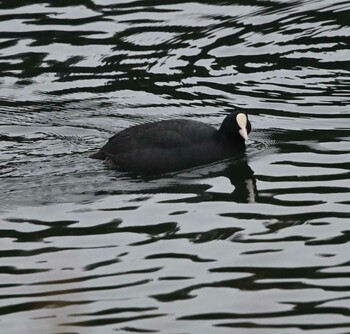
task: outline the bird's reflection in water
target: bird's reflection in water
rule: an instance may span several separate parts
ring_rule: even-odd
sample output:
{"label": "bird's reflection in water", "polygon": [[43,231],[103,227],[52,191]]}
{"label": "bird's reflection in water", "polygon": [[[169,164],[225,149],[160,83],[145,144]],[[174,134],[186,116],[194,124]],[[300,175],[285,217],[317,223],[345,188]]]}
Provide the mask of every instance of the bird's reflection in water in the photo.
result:
{"label": "bird's reflection in water", "polygon": [[169,200],[163,202],[180,203],[198,203],[208,201],[219,201],[243,203],[253,203],[257,201],[257,192],[256,181],[253,171],[248,164],[246,154],[240,154],[231,160],[196,168],[196,169],[158,176],[139,177],[138,180],[143,182],[137,184],[138,189],[138,193],[148,194],[152,193],[185,194],[195,194],[194,196]]}
{"label": "bird's reflection in water", "polygon": [[[186,194],[186,196],[180,198],[162,201],[162,202],[183,203],[197,203],[205,201],[222,201],[242,203],[253,203],[257,201],[257,192],[256,181],[253,170],[249,166],[245,153],[242,153],[229,160],[195,168],[193,169],[160,175],[142,175],[130,173],[121,173],[112,166],[109,167],[117,173],[113,180],[118,181],[109,183],[111,188],[104,194],[111,194],[130,193],[139,195],[164,194]],[[194,194],[194,196],[188,196],[188,194]]]}
{"label": "bird's reflection in water", "polygon": [[230,161],[226,168],[219,172],[210,175],[211,177],[216,176],[223,176],[229,179],[230,183],[234,186],[234,190],[230,193],[212,193],[212,200],[220,200],[233,201],[239,203],[253,203],[257,201],[257,189],[255,176],[253,171],[248,164],[247,158],[245,155],[241,157],[237,157],[234,161]]}

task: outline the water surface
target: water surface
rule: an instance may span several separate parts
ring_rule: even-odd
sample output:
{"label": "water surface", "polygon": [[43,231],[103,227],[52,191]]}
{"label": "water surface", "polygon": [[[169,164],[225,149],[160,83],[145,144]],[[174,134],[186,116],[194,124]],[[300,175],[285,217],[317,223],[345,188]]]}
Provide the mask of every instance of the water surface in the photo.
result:
{"label": "water surface", "polygon": [[[254,333],[258,334],[305,333],[345,334],[349,332],[350,322],[349,244],[350,90],[349,1],[334,0],[172,1],[35,1],[4,1],[0,6],[0,185],[1,253],[0,262],[0,326],[5,333],[67,334],[76,333]],[[219,126],[224,116],[232,110],[248,112],[253,128],[246,152],[228,160],[180,172],[147,178],[120,172],[89,158],[112,134],[129,126],[162,119],[188,118]]]}

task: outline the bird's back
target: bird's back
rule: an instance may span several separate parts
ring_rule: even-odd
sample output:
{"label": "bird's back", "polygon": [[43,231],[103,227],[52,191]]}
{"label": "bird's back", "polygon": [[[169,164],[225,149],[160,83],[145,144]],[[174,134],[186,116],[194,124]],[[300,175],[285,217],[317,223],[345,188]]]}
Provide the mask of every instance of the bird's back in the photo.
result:
{"label": "bird's back", "polygon": [[216,130],[211,126],[202,122],[180,119],[173,120],[167,120],[133,126],[122,131],[114,135],[101,150],[101,151],[112,154],[116,154],[139,149],[167,149],[172,150],[177,148],[194,144],[205,141],[212,137]]}

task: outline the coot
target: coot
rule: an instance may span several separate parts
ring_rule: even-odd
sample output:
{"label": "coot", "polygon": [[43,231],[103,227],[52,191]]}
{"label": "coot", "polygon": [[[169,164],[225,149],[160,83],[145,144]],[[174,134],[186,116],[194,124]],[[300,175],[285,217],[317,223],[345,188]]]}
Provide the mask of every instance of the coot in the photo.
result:
{"label": "coot", "polygon": [[103,159],[108,158],[114,162],[119,169],[138,173],[157,174],[180,170],[209,163],[228,158],[245,148],[245,143],[251,130],[251,126],[246,113],[232,113],[226,116],[218,130],[210,125],[198,121],[181,119],[165,120],[147,123],[130,127],[112,136],[109,140],[97,153],[93,154],[90,158]]}

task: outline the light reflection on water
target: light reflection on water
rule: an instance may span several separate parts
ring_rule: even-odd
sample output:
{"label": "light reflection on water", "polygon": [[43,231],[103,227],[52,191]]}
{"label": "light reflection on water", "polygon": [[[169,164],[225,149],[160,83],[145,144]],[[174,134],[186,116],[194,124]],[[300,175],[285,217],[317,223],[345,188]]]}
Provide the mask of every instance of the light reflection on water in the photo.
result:
{"label": "light reflection on water", "polygon": [[[0,105],[0,201],[1,239],[0,260],[1,326],[6,333],[108,333],[121,332],[202,333],[347,333],[349,326],[349,188],[349,48],[348,1],[300,1],[200,2],[117,1],[103,2],[95,0],[81,4],[13,2],[0,5],[1,54]],[[218,126],[225,114],[233,109],[249,112],[253,127],[247,152],[229,160],[171,174],[146,178],[117,171],[88,157],[115,132],[132,125],[160,119],[185,118],[199,120]]]}

